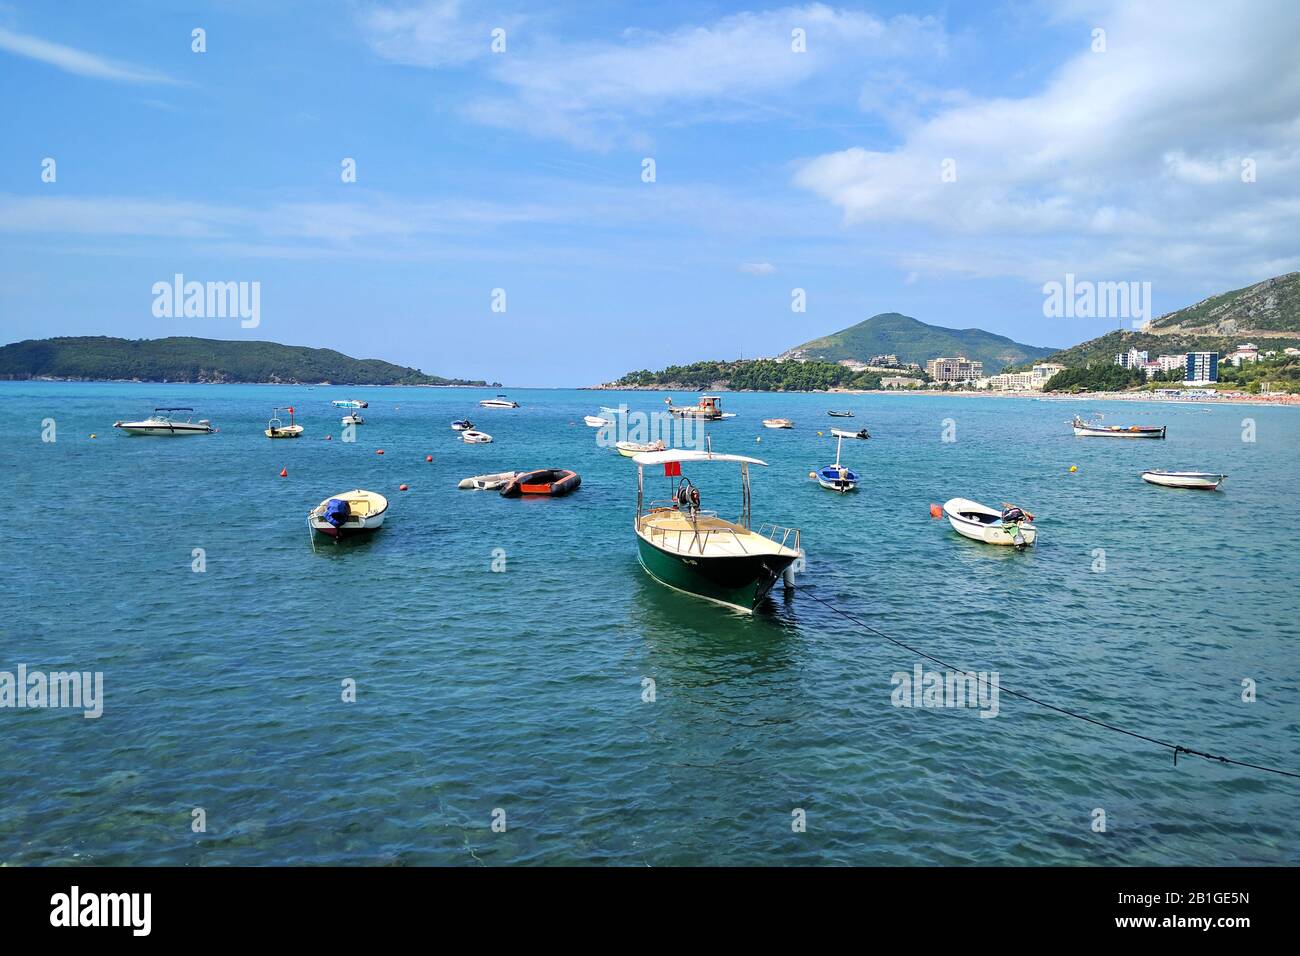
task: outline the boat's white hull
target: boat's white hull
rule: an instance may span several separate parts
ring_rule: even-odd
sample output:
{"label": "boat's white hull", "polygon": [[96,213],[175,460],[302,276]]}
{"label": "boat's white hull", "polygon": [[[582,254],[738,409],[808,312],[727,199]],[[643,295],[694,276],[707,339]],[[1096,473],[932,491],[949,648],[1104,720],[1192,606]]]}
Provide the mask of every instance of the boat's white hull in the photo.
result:
{"label": "boat's white hull", "polygon": [[639,443],[627,441],[619,441],[615,446],[621,456],[632,458],[639,454],[655,452],[664,450],[664,446],[662,442],[652,443]]}
{"label": "boat's white hull", "polygon": [[178,423],[161,425],[156,423],[142,422],[129,423],[125,422],[116,422],[113,427],[120,429],[126,434],[134,436],[148,436],[171,437],[187,435],[210,434],[213,430],[211,426],[197,423]]}
{"label": "boat's white hull", "polygon": [[[1036,528],[1031,523],[1023,522],[1018,525],[1003,525],[1000,519],[1001,512],[969,500],[959,498],[948,501],[943,507],[943,512],[956,532],[967,538],[991,545],[1020,547],[1033,545],[1036,540]],[[966,515],[971,513],[977,513],[996,519],[991,522],[984,522]]]}
{"label": "boat's white hull", "polygon": [[361,425],[365,424],[365,420],[361,415],[352,415],[344,416],[341,420],[341,424],[346,425]]}
{"label": "boat's white hull", "polygon": [[1114,430],[1075,425],[1073,429],[1074,435],[1078,437],[1146,438],[1151,439],[1162,439],[1166,436],[1164,427],[1157,429],[1137,430],[1118,428]]}
{"label": "boat's white hull", "polygon": [[489,443],[493,442],[492,436],[483,432],[472,430],[461,431],[461,440],[466,443],[475,444]]}
{"label": "boat's white hull", "polygon": [[[373,532],[382,526],[388,507],[388,499],[380,494],[358,490],[339,494],[326,499],[310,512],[307,518],[307,525],[314,531],[336,539],[363,533]],[[355,501],[358,494],[365,496],[365,500],[369,501],[374,509],[363,515],[353,511],[342,525],[336,526],[325,518],[324,513],[329,501],[335,498],[341,498],[350,502]]]}
{"label": "boat's white hull", "polygon": [[519,407],[518,404],[512,401],[486,400],[479,401],[480,406],[486,408],[501,408],[510,409]]}
{"label": "boat's white hull", "polygon": [[791,429],[794,427],[793,422],[786,420],[781,420],[764,420],[762,423],[765,428],[774,429]]}
{"label": "boat's white hull", "polygon": [[860,435],[858,432],[832,428],[832,437],[860,440],[865,440],[868,436]]}
{"label": "boat's white hull", "polygon": [[1141,474],[1141,478],[1145,481],[1152,484],[1166,487],[1202,490],[1217,490],[1227,476],[1205,473],[1176,473],[1153,471],[1148,471]]}
{"label": "boat's white hull", "polygon": [[858,481],[854,480],[829,480],[819,475],[817,481],[822,488],[840,493],[845,493],[857,490]]}
{"label": "boat's white hull", "polygon": [[584,421],[587,426],[595,428],[600,428],[614,423],[598,416],[584,416]]}
{"label": "boat's white hull", "polygon": [[263,430],[267,437],[273,439],[288,439],[301,437],[305,427],[298,425],[292,425]]}

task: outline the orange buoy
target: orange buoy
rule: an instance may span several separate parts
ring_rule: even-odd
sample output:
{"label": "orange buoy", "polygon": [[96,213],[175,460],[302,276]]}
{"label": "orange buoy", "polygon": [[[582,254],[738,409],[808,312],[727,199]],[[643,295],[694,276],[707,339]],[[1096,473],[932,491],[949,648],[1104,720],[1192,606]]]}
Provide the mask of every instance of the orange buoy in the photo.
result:
{"label": "orange buoy", "polygon": [[282,468],[281,473],[280,471],[279,476],[283,478],[288,476],[287,475],[287,468]]}
{"label": "orange buoy", "polygon": [[931,503],[929,511],[932,518],[941,518],[943,515],[943,510],[941,505]]}
{"label": "orange buoy", "polygon": [[433,460],[432,455],[426,455],[426,462],[432,462]]}
{"label": "orange buoy", "polygon": [[381,456],[385,453],[383,449],[377,449],[376,453]]}
{"label": "orange buoy", "polygon": [[408,485],[406,484],[402,484],[398,487],[400,491],[407,491],[408,489]]}

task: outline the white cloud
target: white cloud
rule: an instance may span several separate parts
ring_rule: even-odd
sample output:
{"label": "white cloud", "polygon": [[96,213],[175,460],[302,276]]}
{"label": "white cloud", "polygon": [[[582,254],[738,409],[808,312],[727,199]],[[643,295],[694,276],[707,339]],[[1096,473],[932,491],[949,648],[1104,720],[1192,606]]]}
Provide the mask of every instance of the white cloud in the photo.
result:
{"label": "white cloud", "polygon": [[776,269],[770,262],[762,262],[752,263],[742,263],[739,267],[739,271],[756,276],[766,276],[775,273]]}
{"label": "white cloud", "polygon": [[70,47],[46,41],[36,37],[11,31],[0,26],[0,50],[48,64],[69,73],[95,78],[134,83],[170,83],[174,81],[165,74],[120,63]]}
{"label": "white cloud", "polygon": [[[674,109],[674,118],[737,119],[784,108],[779,98],[814,80],[904,55],[942,56],[945,39],[938,20],[900,15],[887,21],[869,14],[815,3],[767,11],[738,13],[709,23],[666,31],[628,30],[616,41],[592,41],[531,35],[526,45],[512,46],[508,55],[487,57],[488,72],[500,89],[476,97],[464,107],[466,115],[480,123],[563,140],[591,150],[648,143],[648,119]],[[487,51],[493,17],[467,15],[454,0],[436,0],[420,7],[371,9],[363,21],[373,50],[397,62],[433,67],[461,64]],[[793,50],[792,30],[804,30],[806,52]],[[790,108],[807,109],[806,100]]]}
{"label": "white cloud", "polygon": [[[890,150],[854,147],[809,159],[796,170],[794,183],[840,208],[848,225],[920,225],[921,251],[900,253],[906,269],[1034,277],[1065,268],[1078,273],[1123,269],[1181,271],[1192,264],[1254,273],[1263,263],[1294,258],[1295,206],[1300,189],[1300,9],[1287,0],[1260,0],[1248,12],[1226,5],[1128,4],[1090,11],[1085,22],[1106,25],[1108,53],[1091,53],[1088,30],[1080,28],[1080,53],[1064,64],[1041,92],[1025,97],[963,101],[902,129],[901,142]],[[1254,158],[1259,181],[1242,183],[1241,160]],[[956,176],[944,181],[945,159]]]}

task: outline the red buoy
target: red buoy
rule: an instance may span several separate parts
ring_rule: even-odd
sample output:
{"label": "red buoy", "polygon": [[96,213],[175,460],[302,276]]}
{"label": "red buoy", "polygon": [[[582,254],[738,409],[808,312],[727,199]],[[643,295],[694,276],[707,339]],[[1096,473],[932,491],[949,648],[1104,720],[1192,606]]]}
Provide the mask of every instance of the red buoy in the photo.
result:
{"label": "red buoy", "polygon": [[935,504],[930,504],[930,516],[933,518],[939,518],[943,517],[943,511],[942,506]]}
{"label": "red buoy", "polygon": [[426,462],[432,462],[433,460],[432,455],[426,455]]}
{"label": "red buoy", "polygon": [[398,487],[400,491],[407,491],[408,489],[408,485],[406,484],[402,484]]}
{"label": "red buoy", "polygon": [[282,468],[281,473],[280,471],[279,476],[283,478],[288,476],[287,475],[287,468]]}
{"label": "red buoy", "polygon": [[377,449],[376,453],[379,455],[383,455],[385,450],[381,449]]}

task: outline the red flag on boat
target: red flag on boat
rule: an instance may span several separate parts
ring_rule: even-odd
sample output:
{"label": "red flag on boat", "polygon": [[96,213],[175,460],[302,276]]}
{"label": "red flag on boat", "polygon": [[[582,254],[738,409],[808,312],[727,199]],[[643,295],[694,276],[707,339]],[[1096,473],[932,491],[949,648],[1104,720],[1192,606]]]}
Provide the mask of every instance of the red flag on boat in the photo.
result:
{"label": "red flag on boat", "polygon": [[291,405],[287,410],[291,415],[294,414],[294,409]]}
{"label": "red flag on boat", "polygon": [[680,461],[670,461],[664,463],[664,474],[668,477],[679,477],[681,474]]}

